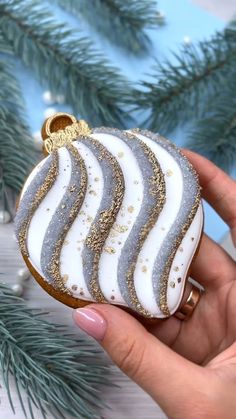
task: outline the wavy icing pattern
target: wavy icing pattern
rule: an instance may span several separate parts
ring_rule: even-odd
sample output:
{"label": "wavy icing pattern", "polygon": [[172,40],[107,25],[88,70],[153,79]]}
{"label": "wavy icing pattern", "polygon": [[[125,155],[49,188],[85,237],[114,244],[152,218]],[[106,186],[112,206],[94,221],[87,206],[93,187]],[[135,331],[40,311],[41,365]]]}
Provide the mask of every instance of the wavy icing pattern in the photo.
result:
{"label": "wavy icing pattern", "polygon": [[[192,167],[175,146],[166,140],[147,131],[134,130],[129,132],[122,132],[115,129],[100,128],[94,130],[89,138],[79,138],[69,147],[60,149],[34,170],[24,188],[16,220],[16,231],[22,252],[28,249],[28,256],[35,269],[54,287],[75,297],[90,301],[105,301],[129,307],[145,317],[167,317],[176,310],[180,302],[188,269],[200,238],[202,227],[202,210],[197,176]],[[40,187],[44,192],[35,204],[35,198]]]}

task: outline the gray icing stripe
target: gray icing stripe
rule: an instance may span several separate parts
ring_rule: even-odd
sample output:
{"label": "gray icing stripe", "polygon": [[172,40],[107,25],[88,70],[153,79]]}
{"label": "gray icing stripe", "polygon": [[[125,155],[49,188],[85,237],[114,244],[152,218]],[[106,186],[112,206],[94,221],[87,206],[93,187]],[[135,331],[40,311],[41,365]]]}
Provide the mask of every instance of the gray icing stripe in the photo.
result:
{"label": "gray icing stripe", "polygon": [[67,147],[71,161],[71,175],[69,184],[47,228],[43,242],[41,253],[41,267],[47,281],[56,288],[67,293],[69,292],[66,288],[60,273],[60,258],[61,250],[65,237],[77,215],[83,202],[87,185],[87,174],[83,159],[81,157],[76,148],[72,146]]}
{"label": "gray icing stripe", "polygon": [[144,241],[157,219],[159,214],[163,207],[165,200],[165,186],[164,177],[157,160],[150,148],[145,145],[145,143],[130,133],[122,132],[116,129],[104,128],[99,128],[92,131],[95,133],[102,133],[112,135],[126,143],[133,153],[136,159],[142,174],[144,190],[143,199],[138,216],[122,249],[118,264],[118,282],[121,294],[128,306],[140,314],[151,318],[151,314],[143,307],[138,299],[134,285],[133,277],[138,255],[142,247]]}
{"label": "gray icing stripe", "polygon": [[124,192],[124,183],[122,171],[117,161],[107,149],[95,139],[91,138],[79,138],[77,141],[85,144],[93,153],[98,160],[102,170],[104,181],[104,186],[102,198],[97,214],[90,228],[82,253],[84,277],[89,291],[93,298],[97,301],[104,302],[105,298],[100,288],[98,280],[98,266],[103,246],[112,226],[116,220],[116,216],[122,204]]}
{"label": "gray icing stripe", "polygon": [[170,314],[167,303],[167,292],[169,273],[175,254],[195,215],[200,202],[200,188],[197,175],[193,167],[187,159],[176,146],[164,138],[149,131],[137,129],[132,131],[147,137],[152,140],[168,151],[168,152],[175,160],[179,164],[183,178],[183,193],[180,208],[176,218],[165,238],[155,261],[152,276],[153,288],[156,301],[163,314],[167,316]]}
{"label": "gray icing stripe", "polygon": [[25,191],[21,200],[20,201],[15,219],[15,233],[21,249],[22,253],[26,256],[28,256],[27,243],[27,234],[29,225],[32,218],[37,208],[44,197],[53,184],[55,180],[57,172],[58,158],[56,153],[54,153],[48,157],[40,170],[32,180]]}

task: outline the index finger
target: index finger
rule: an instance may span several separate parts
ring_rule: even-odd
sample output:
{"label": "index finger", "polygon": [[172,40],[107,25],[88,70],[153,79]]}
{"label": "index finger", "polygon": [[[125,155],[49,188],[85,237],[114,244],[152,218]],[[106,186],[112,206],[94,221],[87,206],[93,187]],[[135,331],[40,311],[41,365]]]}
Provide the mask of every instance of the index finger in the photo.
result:
{"label": "index finger", "polygon": [[203,196],[229,226],[231,230],[233,241],[236,246],[236,182],[223,171],[207,159],[191,151],[184,149],[183,152],[190,161],[196,170],[199,176],[200,183],[203,189],[202,194]]}

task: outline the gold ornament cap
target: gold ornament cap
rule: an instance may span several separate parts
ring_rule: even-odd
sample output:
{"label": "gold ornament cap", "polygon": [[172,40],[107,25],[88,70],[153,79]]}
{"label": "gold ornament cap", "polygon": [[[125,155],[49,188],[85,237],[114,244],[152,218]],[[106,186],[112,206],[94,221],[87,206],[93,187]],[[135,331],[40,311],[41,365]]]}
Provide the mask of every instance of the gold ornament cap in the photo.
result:
{"label": "gold ornament cap", "polygon": [[92,132],[86,121],[82,120],[78,120],[72,115],[67,113],[59,112],[46,119],[42,127],[41,132],[42,138],[44,142],[43,147],[43,151],[46,155],[51,153],[61,147],[68,145],[73,141],[79,136],[87,136]]}

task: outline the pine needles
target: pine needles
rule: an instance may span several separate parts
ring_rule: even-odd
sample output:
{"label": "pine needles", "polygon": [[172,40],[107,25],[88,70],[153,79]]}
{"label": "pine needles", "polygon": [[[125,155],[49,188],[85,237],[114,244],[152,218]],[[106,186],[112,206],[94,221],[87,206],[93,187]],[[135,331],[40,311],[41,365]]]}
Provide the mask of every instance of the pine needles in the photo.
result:
{"label": "pine needles", "polygon": [[[13,295],[10,289],[0,283],[0,365],[4,382],[13,411],[14,411],[9,380],[11,374],[14,376],[16,390],[24,413],[34,419],[33,408],[37,407],[40,411],[43,419],[47,417],[47,412],[51,412],[56,419],[65,418],[66,413],[74,418],[89,419],[100,417],[99,413],[102,403],[99,398],[99,386],[108,384],[108,368],[104,366],[96,359],[98,352],[93,345],[86,342],[86,350],[84,341],[76,339],[67,334],[61,326],[50,324],[43,319],[41,315],[28,308],[22,299]],[[23,401],[21,394],[23,388],[27,394],[27,407]]]}
{"label": "pine needles", "polygon": [[95,28],[112,42],[137,54],[145,52],[150,44],[149,39],[145,31],[146,28],[154,28],[163,23],[161,15],[157,10],[156,2],[152,0],[126,0],[128,1],[120,0],[56,0],[60,6],[76,15],[85,18],[92,27]]}
{"label": "pine needles", "polygon": [[4,36],[12,46],[14,53],[20,57],[26,65],[31,68],[36,76],[55,94],[63,94],[67,103],[71,105],[75,114],[79,114],[94,126],[98,124],[104,124],[116,126],[122,125],[126,116],[124,109],[131,97],[131,87],[124,77],[105,60],[103,56],[93,49],[91,43],[85,38],[78,38],[78,33],[55,20],[48,9],[40,2],[33,0],[6,0],[0,2],[0,25]]}
{"label": "pine needles", "polygon": [[[0,201],[4,209],[7,205],[7,188],[11,188],[16,194],[20,191],[27,175],[35,163],[37,154],[34,148],[24,116],[24,109],[22,96],[19,85],[13,74],[13,69],[12,65],[6,63],[3,57],[0,61],[0,77],[1,81],[0,100]],[[10,47],[4,44],[5,52],[11,53]]]}

